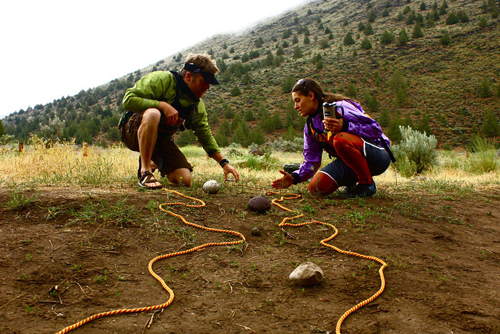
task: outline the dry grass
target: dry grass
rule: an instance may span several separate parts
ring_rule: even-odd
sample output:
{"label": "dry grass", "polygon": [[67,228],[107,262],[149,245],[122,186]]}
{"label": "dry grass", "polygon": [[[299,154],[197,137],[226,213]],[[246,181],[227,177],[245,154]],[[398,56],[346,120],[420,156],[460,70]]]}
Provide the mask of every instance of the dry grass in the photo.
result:
{"label": "dry grass", "polygon": [[[124,188],[135,187],[138,154],[120,146],[104,149],[93,146],[89,147],[85,156],[82,148],[77,148],[69,144],[60,144],[47,149],[42,141],[40,143],[26,147],[24,153],[20,153],[13,149],[3,148],[0,152],[0,185],[10,187],[15,186],[25,188],[58,186],[63,187]],[[468,172],[470,158],[460,153],[446,152],[439,155],[439,165],[424,174],[410,178],[401,177],[391,168],[383,174],[374,178],[380,191],[386,193],[413,191],[439,192],[453,190],[458,195],[463,191],[485,189],[497,186],[500,182],[500,171],[478,174]],[[259,158],[260,163],[259,167],[248,167],[248,160],[253,158],[245,148],[235,150],[240,154],[232,155],[227,148],[224,153],[238,170],[241,178],[239,183],[228,182],[224,183],[223,174],[219,166],[198,147],[190,146],[182,149],[194,167],[194,187],[201,187],[205,181],[212,179],[217,180],[227,188],[243,192],[250,189],[256,194],[271,190],[270,183],[281,175],[278,171],[283,164],[303,161],[301,152],[293,153],[274,152],[270,156]],[[290,189],[306,193],[307,184],[304,183]],[[323,165],[330,161],[325,154]]]}

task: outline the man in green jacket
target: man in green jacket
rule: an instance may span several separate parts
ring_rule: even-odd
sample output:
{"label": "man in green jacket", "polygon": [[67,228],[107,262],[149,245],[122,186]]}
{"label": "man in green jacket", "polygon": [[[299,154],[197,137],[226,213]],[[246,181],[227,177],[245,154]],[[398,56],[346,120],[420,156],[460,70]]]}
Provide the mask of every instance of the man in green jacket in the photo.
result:
{"label": "man in green jacket", "polygon": [[219,84],[214,75],[219,71],[214,61],[207,55],[192,54],[187,57],[183,68],[180,72],[160,71],[152,72],[144,76],[131,88],[127,90],[123,100],[123,106],[126,112],[120,123],[122,139],[127,147],[140,153],[138,176],[139,180],[138,186],[149,189],[159,189],[163,186],[155,178],[152,172],[158,167],[162,177],[167,176],[169,181],[175,184],[182,184],[189,187],[192,182],[192,167],[184,155],[173,141],[173,135],[177,130],[192,129],[198,140],[208,155],[221,165],[226,180],[229,173],[233,175],[236,183],[239,179],[239,175],[235,168],[230,165],[228,160],[224,158],[211,132],[205,107],[201,98],[211,85]]}

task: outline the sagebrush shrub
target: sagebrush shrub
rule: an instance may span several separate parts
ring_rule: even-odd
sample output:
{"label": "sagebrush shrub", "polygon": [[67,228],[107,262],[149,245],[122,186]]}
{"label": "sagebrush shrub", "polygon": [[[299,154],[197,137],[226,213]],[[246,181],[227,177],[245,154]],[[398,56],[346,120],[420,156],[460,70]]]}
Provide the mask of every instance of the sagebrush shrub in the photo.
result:
{"label": "sagebrush shrub", "polygon": [[437,139],[432,135],[428,136],[425,132],[423,133],[414,130],[410,127],[406,127],[400,126],[401,140],[399,144],[392,147],[392,149],[397,161],[394,165],[398,172],[406,176],[410,176],[414,174],[419,174],[437,164],[437,159],[438,155],[435,149],[437,145]]}

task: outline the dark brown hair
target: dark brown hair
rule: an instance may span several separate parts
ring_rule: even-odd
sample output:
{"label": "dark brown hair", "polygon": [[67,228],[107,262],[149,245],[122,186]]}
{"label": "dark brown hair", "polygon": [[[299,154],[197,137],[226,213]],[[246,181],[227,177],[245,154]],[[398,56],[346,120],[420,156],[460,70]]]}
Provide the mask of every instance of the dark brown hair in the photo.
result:
{"label": "dark brown hair", "polygon": [[329,102],[345,100],[350,100],[356,102],[357,101],[349,97],[340,94],[328,93],[324,93],[322,87],[313,79],[309,78],[305,78],[303,83],[299,82],[293,87],[292,92],[297,92],[302,95],[307,95],[312,91],[316,98],[321,104],[324,102]]}

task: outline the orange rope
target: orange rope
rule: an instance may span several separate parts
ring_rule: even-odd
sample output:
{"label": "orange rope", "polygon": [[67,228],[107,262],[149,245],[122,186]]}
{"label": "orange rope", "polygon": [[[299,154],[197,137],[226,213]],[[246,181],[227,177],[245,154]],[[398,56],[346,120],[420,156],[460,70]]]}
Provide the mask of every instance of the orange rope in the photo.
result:
{"label": "orange rope", "polygon": [[[385,288],[386,283],[383,271],[387,266],[387,265],[384,261],[372,256],[363,255],[353,252],[343,250],[327,243],[338,235],[338,230],[334,225],[318,221],[313,221],[297,224],[287,223],[287,221],[303,217],[303,213],[296,216],[284,218],[282,222],[278,225],[279,227],[288,226],[299,227],[311,224],[320,224],[332,227],[335,231],[333,235],[320,241],[323,246],[331,248],[340,253],[354,256],[375,261],[382,265],[379,270],[379,273],[381,281],[381,287],[373,296],[359,303],[345,312],[339,319],[336,326],[336,334],[341,334],[341,326],[344,320],[351,314],[357,310],[371,302],[381,295]],[[281,199],[273,199],[272,203],[284,210],[290,212],[293,211],[277,203],[285,200],[293,200],[301,197],[301,195],[295,194],[290,194],[290,195],[281,197]],[[268,192],[268,194],[276,194],[273,192]]]}
{"label": "orange rope", "polygon": [[190,253],[200,250],[206,247],[228,245],[233,245],[246,242],[245,238],[241,233],[234,231],[210,228],[192,223],[185,220],[182,216],[167,210],[162,207],[165,206],[180,205],[195,208],[200,208],[205,206],[204,202],[198,199],[184,195],[176,191],[170,190],[164,188],[164,190],[201,203],[200,205],[186,204],[181,202],[169,203],[164,203],[159,206],[160,210],[180,219],[186,224],[198,228],[215,232],[232,234],[239,237],[241,240],[229,242],[208,243],[183,251],[157,256],[150,261],[148,267],[149,272],[156,280],[160,282],[162,286],[168,293],[170,297],[165,303],[153,306],[131,309],[122,309],[105,312],[93,315],[60,331],[56,334],[62,334],[67,333],[87,323],[100,318],[114,315],[145,312],[166,308],[173,302],[174,294],[162,278],[157,275],[153,270],[153,265],[156,261],[167,258]]}

